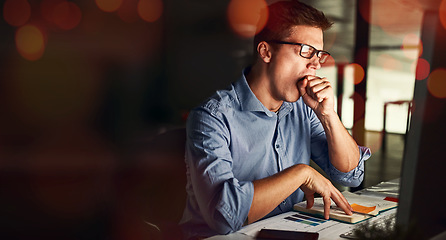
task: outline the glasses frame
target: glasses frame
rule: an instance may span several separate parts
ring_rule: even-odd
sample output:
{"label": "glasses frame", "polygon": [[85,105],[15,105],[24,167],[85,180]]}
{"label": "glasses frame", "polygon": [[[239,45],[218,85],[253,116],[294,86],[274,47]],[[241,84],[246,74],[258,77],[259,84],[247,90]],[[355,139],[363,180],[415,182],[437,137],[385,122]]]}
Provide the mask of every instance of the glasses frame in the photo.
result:
{"label": "glasses frame", "polygon": [[[277,40],[272,40],[270,41],[266,41],[269,42],[279,44],[296,45],[301,46],[300,50],[299,51],[299,55],[304,58],[309,59],[311,59],[316,53],[316,55],[319,59],[320,64],[324,64],[328,58],[328,56],[330,56],[332,55],[328,52],[323,50],[319,50],[312,46],[307,44],[290,42]],[[314,49],[313,50],[312,54],[308,57],[302,55],[302,50],[304,46],[306,46],[312,49]],[[326,54],[328,55],[322,62],[321,60],[322,54]]]}

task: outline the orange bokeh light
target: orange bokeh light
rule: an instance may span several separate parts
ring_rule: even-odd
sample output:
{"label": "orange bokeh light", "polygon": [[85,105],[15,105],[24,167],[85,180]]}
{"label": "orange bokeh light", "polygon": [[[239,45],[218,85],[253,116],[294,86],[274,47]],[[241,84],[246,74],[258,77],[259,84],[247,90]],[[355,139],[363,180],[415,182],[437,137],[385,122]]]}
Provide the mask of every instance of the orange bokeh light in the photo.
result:
{"label": "orange bokeh light", "polygon": [[58,5],[54,7],[53,16],[54,23],[60,28],[64,30],[69,30],[75,28],[80,22],[82,18],[82,13],[80,9],[75,3],[66,1],[62,1]]}
{"label": "orange bokeh light", "polygon": [[[422,55],[423,49],[422,41],[420,39],[416,34],[407,34],[404,38],[403,40],[402,47],[403,52],[406,57],[410,59],[416,59]],[[415,55],[414,52],[416,49],[417,53]]]}
{"label": "orange bokeh light", "polygon": [[429,76],[428,80],[427,81],[427,86],[430,93],[434,96],[438,98],[446,98],[446,69],[444,68],[438,68],[433,71]]}
{"label": "orange bokeh light", "polygon": [[123,0],[95,0],[96,4],[98,7],[100,9],[105,12],[113,12],[119,9],[121,5],[123,2]]}
{"label": "orange bokeh light", "polygon": [[24,25],[29,19],[31,15],[31,7],[27,0],[6,0],[3,6],[3,16],[6,22],[11,25],[16,27]]}
{"label": "orange bokeh light", "polygon": [[44,41],[44,35],[40,29],[33,25],[26,25],[17,29],[15,36],[15,40],[16,46],[18,51],[21,56],[28,60],[34,61],[39,59],[43,56],[45,46]]}
{"label": "orange bokeh light", "polygon": [[353,80],[355,85],[361,83],[364,78],[365,73],[364,70],[359,64],[355,63],[352,63],[346,66],[353,68]]}
{"label": "orange bokeh light", "polygon": [[267,3],[263,0],[231,0],[228,6],[227,13],[227,17],[230,25],[233,30],[238,34],[243,37],[252,37],[256,34],[262,30],[266,23],[268,18],[268,11],[264,11],[264,9],[267,9]]}
{"label": "orange bokeh light", "polygon": [[160,18],[163,12],[163,2],[160,0],[141,0],[138,2],[137,9],[138,13],[141,18],[145,21],[150,22],[154,22]]}
{"label": "orange bokeh light", "polygon": [[441,23],[444,29],[445,28],[446,30],[446,0],[442,0],[439,8],[439,15]]}
{"label": "orange bokeh light", "polygon": [[422,58],[419,58],[418,61],[415,61],[414,64],[416,64],[415,67],[415,76],[416,80],[422,80],[428,77],[428,76],[430,72],[430,65],[428,61]]}

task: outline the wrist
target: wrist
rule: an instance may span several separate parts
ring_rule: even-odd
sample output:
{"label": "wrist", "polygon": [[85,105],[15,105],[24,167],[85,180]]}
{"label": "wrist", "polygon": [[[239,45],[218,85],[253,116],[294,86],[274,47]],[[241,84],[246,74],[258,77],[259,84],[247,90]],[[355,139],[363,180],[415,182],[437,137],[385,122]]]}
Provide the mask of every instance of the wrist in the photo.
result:
{"label": "wrist", "polygon": [[322,123],[327,122],[328,122],[332,119],[334,119],[338,118],[338,116],[336,112],[334,110],[330,110],[330,111],[321,112],[317,112],[316,114],[318,118]]}

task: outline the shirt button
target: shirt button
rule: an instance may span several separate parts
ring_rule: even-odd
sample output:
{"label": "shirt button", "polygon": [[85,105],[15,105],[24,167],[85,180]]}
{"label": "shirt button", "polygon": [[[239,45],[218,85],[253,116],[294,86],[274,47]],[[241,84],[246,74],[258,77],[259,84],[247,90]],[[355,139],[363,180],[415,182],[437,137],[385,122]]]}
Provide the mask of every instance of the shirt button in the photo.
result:
{"label": "shirt button", "polygon": [[284,206],[286,204],[286,200],[285,199],[282,203]]}
{"label": "shirt button", "polygon": [[278,144],[276,144],[276,148],[280,148],[280,145]]}

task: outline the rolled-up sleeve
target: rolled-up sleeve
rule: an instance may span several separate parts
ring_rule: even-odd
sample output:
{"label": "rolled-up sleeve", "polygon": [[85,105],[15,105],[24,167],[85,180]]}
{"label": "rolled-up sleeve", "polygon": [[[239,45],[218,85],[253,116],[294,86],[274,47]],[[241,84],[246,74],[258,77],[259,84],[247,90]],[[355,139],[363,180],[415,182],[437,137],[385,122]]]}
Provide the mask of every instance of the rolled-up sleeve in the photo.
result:
{"label": "rolled-up sleeve", "polygon": [[342,172],[335,168],[331,163],[329,159],[329,154],[328,145],[325,133],[323,128],[319,120],[315,115],[314,112],[310,112],[309,117],[311,121],[312,138],[311,139],[311,157],[321,168],[329,177],[333,181],[348,187],[356,187],[360,185],[363,180],[364,176],[364,162],[371,156],[371,152],[369,148],[361,146],[358,146],[360,154],[358,164],[355,168],[348,172]]}
{"label": "rolled-up sleeve", "polygon": [[369,148],[361,146],[358,146],[360,152],[360,156],[358,164],[354,169],[350,171],[345,173],[340,171],[333,166],[329,160],[328,163],[328,169],[327,174],[329,175],[331,179],[345,186],[352,187],[356,187],[360,185],[363,180],[364,176],[364,161],[368,159],[371,155],[371,152]]}
{"label": "rolled-up sleeve", "polygon": [[254,189],[252,182],[247,181],[243,182],[234,177],[232,169],[233,161],[229,150],[230,138],[229,130],[224,123],[224,118],[207,109],[202,108],[192,112],[188,119],[187,129],[186,161],[189,171],[189,176],[191,181],[194,194],[199,208],[191,210],[203,218],[206,224],[218,234],[226,234],[237,230],[241,228],[248,214],[253,199]]}

